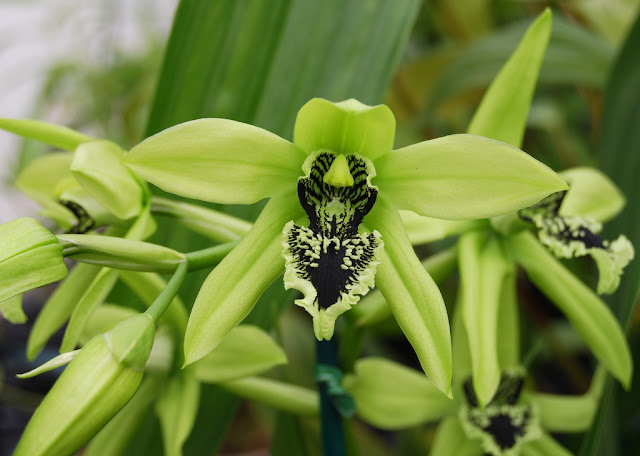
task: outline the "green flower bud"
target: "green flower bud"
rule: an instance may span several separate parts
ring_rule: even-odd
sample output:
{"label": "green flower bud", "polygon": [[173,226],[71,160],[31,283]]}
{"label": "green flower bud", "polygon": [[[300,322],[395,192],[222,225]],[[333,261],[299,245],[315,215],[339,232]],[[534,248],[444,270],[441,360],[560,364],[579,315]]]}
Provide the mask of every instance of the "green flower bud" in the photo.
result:
{"label": "green flower bud", "polygon": [[63,279],[68,272],[63,260],[62,248],[56,237],[32,218],[18,218],[0,226],[0,303],[23,292]]}
{"label": "green flower bud", "polygon": [[127,319],[108,332],[94,337],[71,362],[36,411],[29,423],[15,451],[14,456],[27,456],[52,455],[61,456],[73,454],[87,442],[129,401],[138,388],[143,376],[143,369],[151,350],[155,329],[153,321],[148,315],[141,314]]}

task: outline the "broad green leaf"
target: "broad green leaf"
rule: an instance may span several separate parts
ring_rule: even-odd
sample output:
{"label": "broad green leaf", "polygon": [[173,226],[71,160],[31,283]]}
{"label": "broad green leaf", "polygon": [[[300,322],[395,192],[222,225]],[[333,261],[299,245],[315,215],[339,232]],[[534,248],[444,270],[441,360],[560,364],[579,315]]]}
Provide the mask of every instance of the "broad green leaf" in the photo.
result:
{"label": "broad green leaf", "polygon": [[175,374],[158,399],[155,409],[161,424],[165,456],[181,456],[184,443],[188,437],[194,424],[198,408],[200,392],[200,385],[190,369],[186,369]]}
{"label": "broad green leaf", "polygon": [[186,261],[185,255],[172,249],[160,245],[129,239],[100,235],[60,234],[58,238],[64,249],[65,257],[82,262],[124,269],[142,271],[162,271],[171,272],[181,263]]}
{"label": "broad green leaf", "polygon": [[505,143],[477,136],[459,134],[426,141],[393,151],[378,158],[374,163],[378,175],[373,181],[379,188],[380,195],[384,195],[393,202],[396,208],[410,210],[424,216],[455,220],[485,218],[512,212],[535,203],[550,194],[568,188],[562,179],[549,168],[520,150]]}
{"label": "broad green leaf", "polygon": [[466,435],[456,416],[451,416],[446,418],[437,428],[436,435],[430,454],[441,456],[481,456],[484,452],[478,441],[469,440]]}
{"label": "broad green leaf", "polygon": [[[640,170],[640,155],[632,152],[640,149],[640,131],[637,127],[637,120],[640,115],[640,87],[637,82],[640,77],[640,57],[638,45],[640,41],[640,14],[638,14],[621,50],[618,55],[605,89],[602,122],[597,150],[603,172],[608,175],[630,202],[637,202],[640,197],[640,187],[637,180]],[[616,414],[612,413],[615,406],[612,391],[612,385],[607,384],[603,397],[603,403],[581,453],[585,455],[599,455],[607,451],[605,444],[608,440],[617,441],[618,428],[609,417]],[[634,260],[628,267],[618,291],[607,300],[622,326],[628,330],[632,316],[636,307],[640,281],[640,261]],[[605,237],[614,237],[621,233],[627,234],[635,247],[640,246],[640,215],[635,204],[628,204],[620,215],[605,228]]]}
{"label": "broad green leaf", "polygon": [[36,319],[27,341],[27,358],[31,360],[35,359],[52,335],[61,328],[70,316],[86,291],[89,284],[93,282],[102,268],[93,265],[83,264],[78,264],[71,271],[66,279],[59,285],[46,302]]}
{"label": "broad green leaf", "polygon": [[600,222],[605,222],[616,216],[624,207],[626,202],[624,196],[615,184],[602,172],[594,168],[576,167],[558,173],[568,184],[570,188],[563,201],[560,210],[560,214],[567,216],[591,217]]}
{"label": "broad green leaf", "polygon": [[418,260],[405,232],[398,212],[392,208],[384,198],[378,197],[376,204],[365,220],[366,227],[379,230],[385,245],[376,276],[376,285],[383,294],[399,325],[414,349],[426,374],[437,387],[447,395],[451,396],[451,346],[448,315],[440,291]]}
{"label": "broad green leaf", "polygon": [[550,37],[552,21],[551,10],[546,9],[529,28],[517,48],[492,82],[473,118],[467,132],[471,134],[484,136],[510,144],[517,147],[521,147],[528,114],[543,57]]}
{"label": "broad green leaf", "polygon": [[62,256],[62,247],[54,235],[38,223],[34,218],[22,217],[0,225],[0,302],[1,302],[32,289],[63,279],[68,272]]}
{"label": "broad green leaf", "polygon": [[368,106],[354,99],[343,101],[336,103],[320,98],[314,98],[305,104],[300,110],[296,119],[294,130],[294,143],[308,154],[318,150],[328,149],[338,154],[360,154],[372,160],[381,155],[390,151],[393,147],[395,132],[395,117],[387,105]]}
{"label": "broad green leaf", "polygon": [[454,410],[455,403],[441,392],[432,382],[419,372],[388,360],[381,358],[363,358],[356,363],[354,373],[347,376],[343,381],[343,385],[353,396],[356,401],[358,416],[376,427],[384,429],[399,429],[437,420]]}
{"label": "broad green leaf", "polygon": [[63,353],[57,356],[46,362],[40,366],[28,372],[21,374],[17,374],[17,377],[22,379],[31,378],[36,376],[40,374],[57,368],[65,365],[72,361],[75,357],[79,354],[80,350],[74,350],[74,351]]}
{"label": "broad green leaf", "polygon": [[94,138],[68,128],[40,121],[21,119],[10,119],[2,118],[0,121],[0,128],[26,138],[32,139],[69,151],[74,151],[80,144],[94,140]]}
{"label": "broad green leaf", "polygon": [[131,399],[100,431],[90,442],[84,454],[88,456],[121,456],[123,451],[136,433],[144,418],[149,412],[150,406],[156,398],[164,380],[163,376],[155,375],[146,375],[137,391]]}
{"label": "broad green leaf", "polygon": [[154,135],[133,148],[124,159],[124,163],[145,179],[164,190],[178,195],[212,202],[228,204],[237,203],[249,204],[296,188],[305,156],[301,150],[291,143],[261,128],[227,119],[201,119],[177,125]]}
{"label": "broad green leaf", "polygon": [[114,143],[107,141],[92,141],[79,146],[74,154],[71,164],[71,172],[83,188],[100,204],[121,219],[129,219],[139,214],[143,210],[145,192],[135,176],[121,162],[123,151]]}
{"label": "broad green leaf", "polygon": [[531,233],[525,232],[507,238],[508,249],[517,263],[523,267],[530,279],[566,316],[601,363],[626,387],[630,385],[632,370],[631,353],[622,329],[605,303],[546,250]]}
{"label": "broad green leaf", "polygon": [[288,362],[285,353],[273,340],[268,334],[257,327],[248,325],[240,325],[233,328],[222,341],[219,346],[207,355],[196,362],[192,366],[195,377],[201,382],[212,383],[223,382],[260,374],[276,366]]}
{"label": "broad green leaf", "polygon": [[505,339],[498,331],[499,312],[502,288],[511,265],[496,238],[487,239],[484,233],[474,231],[462,235],[459,244],[459,267],[461,280],[462,306],[462,314],[468,340],[472,366],[472,376],[473,386],[479,403],[482,408],[491,401],[500,382],[501,372],[498,357],[498,344],[512,344],[512,340]]}
{"label": "broad green leaf", "polygon": [[219,385],[226,390],[246,399],[256,401],[280,410],[286,411],[293,414],[308,416],[318,416],[319,412],[319,396],[316,391],[271,379],[258,377],[248,377],[223,383]]}
{"label": "broad green leaf", "polygon": [[482,225],[484,223],[479,220],[445,220],[421,216],[413,212],[409,211],[401,210],[400,214],[409,238],[412,245],[419,245],[443,239],[447,237],[459,234]]}
{"label": "broad green leaf", "polygon": [[299,217],[302,211],[296,194],[288,193],[280,197],[271,199],[250,231],[225,259],[213,270],[204,283],[195,301],[189,320],[184,341],[186,364],[190,364],[206,355],[218,345],[231,329],[243,320],[251,310],[264,290],[284,271],[284,261],[281,255],[281,246],[282,231],[286,223]]}
{"label": "broad green leaf", "polygon": [[27,322],[27,317],[23,310],[22,306],[22,302],[23,294],[19,294],[4,301],[0,302],[0,316],[1,316],[13,324],[21,324]]}

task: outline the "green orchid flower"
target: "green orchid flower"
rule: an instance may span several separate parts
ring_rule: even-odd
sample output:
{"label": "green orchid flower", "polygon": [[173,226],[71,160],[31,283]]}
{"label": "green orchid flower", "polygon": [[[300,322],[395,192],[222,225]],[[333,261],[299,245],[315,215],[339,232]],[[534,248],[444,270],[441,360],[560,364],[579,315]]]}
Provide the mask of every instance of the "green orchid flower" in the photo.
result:
{"label": "green orchid flower", "polygon": [[295,301],[313,316],[315,335],[320,340],[332,337],[335,320],[376,283],[392,305],[393,312],[419,357],[425,371],[443,391],[450,391],[450,343],[448,317],[439,291],[414,254],[397,211],[402,208],[437,217],[463,219],[493,216],[529,206],[551,193],[565,189],[567,185],[550,169],[513,147],[475,135],[455,135],[424,142],[393,151],[395,118],[387,106],[367,106],[353,99],[338,103],[316,98],[302,107],[295,123],[293,144],[257,127],[225,119],[201,119],[181,124],[156,134],[133,148],[123,160],[136,174],[163,189],[179,195],[219,203],[254,203],[264,198],[271,198],[247,235],[206,279],[193,306],[185,338],[186,365],[206,355],[248,314],[267,285],[285,271],[285,287],[299,289],[305,297]]}
{"label": "green orchid flower", "polygon": [[362,419],[381,429],[395,430],[440,421],[430,453],[439,456],[511,456],[546,455],[571,456],[570,452],[554,440],[549,434],[553,432],[569,433],[582,432],[589,428],[597,409],[604,381],[604,371],[597,370],[589,390],[584,395],[558,395],[531,391],[526,388],[526,376],[523,368],[512,368],[505,371],[500,379],[499,387],[489,402],[484,407],[480,406],[469,377],[457,378],[454,382],[456,393],[453,400],[447,397],[429,380],[414,370],[400,364],[381,358],[364,358],[356,363],[354,374],[347,376],[343,382],[345,387],[354,397],[357,407],[357,415]]}

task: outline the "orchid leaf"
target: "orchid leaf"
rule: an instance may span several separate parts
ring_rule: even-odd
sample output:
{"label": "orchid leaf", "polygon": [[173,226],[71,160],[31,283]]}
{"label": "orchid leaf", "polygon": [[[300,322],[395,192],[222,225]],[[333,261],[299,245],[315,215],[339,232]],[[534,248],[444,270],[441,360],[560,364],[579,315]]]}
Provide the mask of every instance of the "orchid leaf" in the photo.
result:
{"label": "orchid leaf", "polygon": [[567,182],[570,188],[562,202],[560,209],[560,214],[566,216],[590,217],[599,222],[603,223],[615,217],[625,206],[625,198],[617,186],[602,172],[594,168],[577,167],[558,173]]}
{"label": "orchid leaf", "polygon": [[80,144],[94,140],[94,138],[73,130],[69,128],[40,121],[21,119],[6,119],[4,118],[0,120],[0,128],[26,138],[33,139],[59,148],[65,150],[74,151]]}
{"label": "orchid leaf", "polygon": [[288,221],[297,219],[301,215],[302,209],[295,194],[290,193],[270,200],[250,231],[213,271],[204,282],[194,304],[189,320],[184,341],[186,364],[190,364],[203,357],[216,347],[228,333],[232,329],[250,312],[264,289],[284,271],[284,261],[281,256],[282,229]]}
{"label": "orchid leaf", "polygon": [[432,382],[419,372],[388,360],[381,358],[363,358],[356,363],[354,373],[347,376],[343,381],[343,385],[353,396],[356,402],[358,416],[375,426],[382,429],[398,429],[437,420],[454,409],[454,402],[442,393]]}
{"label": "orchid leaf", "polygon": [[124,163],[142,177],[164,190],[181,196],[225,204],[239,203],[248,204],[279,194],[288,189],[286,185],[296,181],[302,173],[301,167],[305,157],[304,153],[293,144],[267,131],[254,126],[226,119],[200,119],[175,126],[154,135],[133,148],[124,159]]}
{"label": "orchid leaf", "polygon": [[195,421],[199,402],[200,390],[200,385],[189,368],[174,375],[158,399],[155,409],[161,425],[165,456],[182,456],[182,448],[192,429]]}
{"label": "orchid leaf", "polygon": [[516,261],[524,268],[532,282],[557,305],[566,316],[601,363],[626,387],[630,385],[632,370],[631,354],[624,333],[609,308],[584,284],[559,262],[537,240],[532,234],[525,232],[520,234],[507,238],[508,249]]}
{"label": "orchid leaf", "polygon": [[546,9],[529,28],[517,48],[492,82],[473,118],[467,132],[471,134],[484,136],[510,144],[517,147],[521,146],[529,110],[539,72],[551,32],[552,18],[550,9]]}
{"label": "orchid leaf", "polygon": [[294,143],[308,154],[320,150],[329,150],[339,154],[357,154],[373,159],[391,150],[394,142],[395,128],[395,117],[387,105],[367,106],[354,99],[335,103],[319,98],[314,98],[300,108],[294,128]]}
{"label": "orchid leaf", "polygon": [[[564,181],[548,167],[515,147],[501,142],[477,136],[460,134],[448,136],[412,145],[381,156],[374,162],[378,175],[373,182],[379,186],[380,194],[388,197],[398,209],[406,209],[425,216],[455,220],[486,218],[515,211],[533,204],[550,194],[568,188]],[[428,198],[416,198],[416,194],[429,195]]]}
{"label": "orchid leaf", "polygon": [[451,346],[448,316],[441,294],[437,286],[418,260],[408,239],[398,212],[390,207],[385,199],[379,197],[373,209],[364,220],[368,228],[377,229],[381,234],[385,244],[376,276],[376,284],[386,299],[399,325],[414,349],[426,374],[437,387],[447,395],[451,395]]}
{"label": "orchid leaf", "polygon": [[278,365],[284,364],[288,361],[285,353],[273,340],[269,335],[257,327],[248,325],[240,325],[233,328],[222,341],[219,346],[207,355],[196,362],[192,366],[195,376],[199,381],[207,383],[217,383],[260,374]]}

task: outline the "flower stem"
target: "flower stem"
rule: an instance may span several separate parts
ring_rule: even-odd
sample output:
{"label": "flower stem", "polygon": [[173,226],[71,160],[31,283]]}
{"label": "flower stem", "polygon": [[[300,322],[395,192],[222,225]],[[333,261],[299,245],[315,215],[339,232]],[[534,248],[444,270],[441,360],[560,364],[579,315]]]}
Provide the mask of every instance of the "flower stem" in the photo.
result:
{"label": "flower stem", "polygon": [[189,271],[192,271],[213,266],[220,262],[238,244],[238,241],[234,241],[218,245],[213,247],[192,252],[186,254],[186,257],[189,264]]}
{"label": "flower stem", "polygon": [[[323,456],[342,456],[346,455],[342,417],[332,402],[328,392],[328,385],[323,382],[319,382],[318,387],[320,394],[321,424],[323,447]],[[316,365],[338,366],[336,339],[335,337],[329,340],[316,341]]]}
{"label": "flower stem", "polygon": [[182,283],[187,273],[189,266],[188,260],[178,265],[174,274],[169,281],[167,285],[156,299],[146,311],[145,313],[151,317],[156,322],[167,309],[177,294]]}

